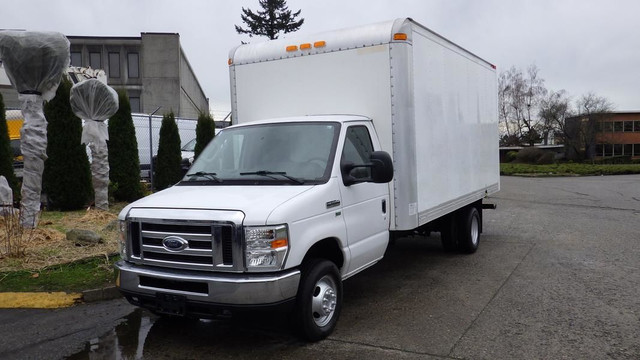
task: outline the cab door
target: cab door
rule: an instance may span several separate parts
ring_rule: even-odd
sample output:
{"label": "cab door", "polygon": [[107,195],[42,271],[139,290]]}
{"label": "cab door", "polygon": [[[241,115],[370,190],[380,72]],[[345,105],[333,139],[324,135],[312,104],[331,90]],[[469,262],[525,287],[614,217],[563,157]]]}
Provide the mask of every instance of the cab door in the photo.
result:
{"label": "cab door", "polygon": [[[348,243],[351,259],[347,275],[357,272],[381,259],[387,247],[389,238],[389,195],[388,184],[376,184],[370,181],[371,177],[371,168],[357,167],[347,174],[343,172],[340,187],[342,202],[342,209],[347,231]],[[366,125],[351,125],[347,127],[340,162],[341,169],[344,164],[364,165],[370,163],[370,156],[374,149],[370,128]],[[357,181],[350,185],[345,185],[346,177],[351,177],[347,183]]]}

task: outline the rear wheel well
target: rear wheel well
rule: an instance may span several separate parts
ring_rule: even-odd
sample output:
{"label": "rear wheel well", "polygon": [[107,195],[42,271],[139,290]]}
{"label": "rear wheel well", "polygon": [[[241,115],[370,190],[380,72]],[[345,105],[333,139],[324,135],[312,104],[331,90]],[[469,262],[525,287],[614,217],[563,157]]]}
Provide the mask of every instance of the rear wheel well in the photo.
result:
{"label": "rear wheel well", "polygon": [[335,264],[340,270],[344,264],[344,256],[339,246],[337,239],[333,238],[328,238],[319,241],[312,246],[307,252],[301,264],[303,264],[312,259],[317,258],[321,258],[329,260]]}

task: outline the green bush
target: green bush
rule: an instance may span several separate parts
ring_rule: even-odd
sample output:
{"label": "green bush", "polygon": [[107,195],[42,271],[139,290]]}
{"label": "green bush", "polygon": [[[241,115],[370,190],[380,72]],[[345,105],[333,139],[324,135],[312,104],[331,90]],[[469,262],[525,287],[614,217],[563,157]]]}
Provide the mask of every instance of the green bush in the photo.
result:
{"label": "green bush", "polygon": [[131,202],[137,200],[143,196],[140,184],[140,167],[138,155],[138,147],[135,133],[135,129],[132,118],[130,104],[127,95],[124,91],[119,91],[119,110],[109,119],[108,130],[109,134],[108,149],[110,172],[110,181],[116,185],[111,186],[112,194],[115,200]]}
{"label": "green bush", "polygon": [[506,159],[505,157],[506,162],[510,162],[508,163],[515,161],[517,158],[518,151],[510,151],[506,153]]}
{"label": "green bush", "polygon": [[625,164],[603,165],[592,164],[570,163],[565,163],[546,165],[535,165],[515,163],[504,163],[500,165],[500,171],[501,175],[519,175],[542,176],[592,175],[612,175],[635,174],[640,174],[640,164]]}
{"label": "green bush", "polygon": [[194,161],[210,141],[214,138],[215,134],[215,123],[213,119],[209,114],[201,113],[198,118],[196,129],[196,145],[194,151]]}
{"label": "green bush", "polygon": [[161,190],[173,185],[182,179],[180,138],[178,129],[173,112],[164,115],[160,129],[158,150],[157,157],[157,165],[155,169],[154,182],[154,189]]}
{"label": "green bush", "polygon": [[72,84],[64,77],[56,92],[56,96],[44,105],[44,112],[48,123],[47,128],[47,157],[45,164],[42,187],[48,198],[50,208],[64,211],[81,209],[91,202],[93,191],[90,168],[85,145],[81,144],[82,122],[72,111],[69,99]]}
{"label": "green bush", "polygon": [[592,163],[597,164],[631,164],[632,160],[630,155],[626,155],[622,156],[618,156],[606,157],[598,159],[592,161]]}
{"label": "green bush", "polygon": [[13,160],[14,158],[9,136],[8,131],[8,126],[6,120],[4,101],[2,96],[0,93],[0,175],[5,177],[9,185],[13,191],[13,195],[14,201],[18,200],[20,196],[20,190],[18,186],[18,180],[15,174],[13,166]]}
{"label": "green bush", "polygon": [[518,152],[516,156],[516,162],[520,163],[529,164],[549,164],[553,163],[554,157],[554,153],[533,147],[526,147]]}

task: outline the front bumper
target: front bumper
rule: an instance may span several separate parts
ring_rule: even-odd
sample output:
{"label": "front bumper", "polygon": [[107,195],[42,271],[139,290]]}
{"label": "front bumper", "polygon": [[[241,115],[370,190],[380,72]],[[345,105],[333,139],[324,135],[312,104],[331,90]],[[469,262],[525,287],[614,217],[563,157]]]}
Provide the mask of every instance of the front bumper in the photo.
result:
{"label": "front bumper", "polygon": [[295,298],[300,280],[300,271],[295,269],[279,272],[274,274],[220,273],[209,273],[198,271],[182,270],[145,266],[133,264],[120,260],[115,265],[119,271],[117,283],[119,290],[129,298],[133,296],[141,296],[147,298],[155,297],[159,294],[173,294],[185,299],[189,303],[225,307],[260,307],[280,304]]}

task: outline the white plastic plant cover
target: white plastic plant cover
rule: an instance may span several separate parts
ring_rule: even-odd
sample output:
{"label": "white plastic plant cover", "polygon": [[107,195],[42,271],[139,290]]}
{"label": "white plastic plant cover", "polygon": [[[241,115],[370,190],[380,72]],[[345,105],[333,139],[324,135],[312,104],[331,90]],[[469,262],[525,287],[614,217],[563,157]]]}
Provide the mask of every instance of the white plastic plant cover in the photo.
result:
{"label": "white plastic plant cover", "polygon": [[69,66],[69,42],[63,34],[53,32],[0,31],[0,59],[13,86],[18,90],[24,121],[21,131],[21,149],[24,161],[21,209],[21,224],[26,228],[36,228],[40,206],[40,202],[42,186],[42,175],[46,158],[47,136],[47,124],[43,111],[43,101],[47,101],[53,98],[62,77],[63,71]]}
{"label": "white plastic plant cover", "polygon": [[85,120],[82,135],[81,143],[89,145],[92,156],[91,167],[96,209],[108,210],[108,196],[109,170],[107,140],[108,140],[108,129],[104,121],[117,112],[119,105],[117,92],[97,79],[90,79],[76,84],[71,88],[70,101],[73,112],[79,117]]}

